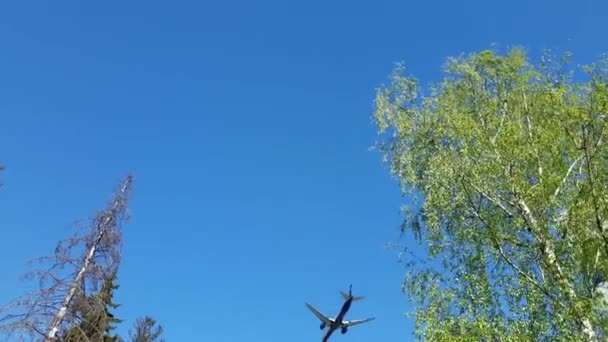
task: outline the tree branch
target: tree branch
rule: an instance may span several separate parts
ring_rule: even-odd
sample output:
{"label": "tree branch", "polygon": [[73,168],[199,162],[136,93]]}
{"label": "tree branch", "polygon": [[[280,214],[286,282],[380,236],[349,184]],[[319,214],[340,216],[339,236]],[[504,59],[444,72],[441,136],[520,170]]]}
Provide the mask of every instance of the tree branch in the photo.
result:
{"label": "tree branch", "polygon": [[513,214],[499,201],[493,198],[474,184],[470,183],[473,188],[481,195],[504,211],[508,217],[513,217]]}
{"label": "tree branch", "polygon": [[[547,289],[531,276],[525,272],[520,268],[507,256],[493,231],[495,230],[481,215],[478,208],[476,209],[474,204],[470,196],[469,192],[463,184],[469,203],[469,208],[466,209],[483,223],[490,233],[490,237],[495,248],[499,253],[502,259],[526,281],[538,289],[548,297],[550,298],[551,296]],[[475,184],[469,183],[480,195],[498,205],[496,201],[494,201],[486,194],[474,185]],[[500,205],[499,206],[511,216],[510,212]]]}
{"label": "tree branch", "polygon": [[577,158],[570,166],[565,176],[554,192],[551,202],[554,202],[559,194],[559,193],[561,190],[561,189],[566,182],[575,166],[578,162],[580,159],[581,158]]}

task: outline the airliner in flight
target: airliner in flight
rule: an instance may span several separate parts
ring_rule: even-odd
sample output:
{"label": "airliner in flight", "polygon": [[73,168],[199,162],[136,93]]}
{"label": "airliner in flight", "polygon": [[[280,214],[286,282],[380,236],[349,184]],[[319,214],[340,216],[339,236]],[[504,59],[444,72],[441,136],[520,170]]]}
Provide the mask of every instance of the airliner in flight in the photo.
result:
{"label": "airliner in flight", "polygon": [[321,321],[320,329],[322,330],[326,327],[329,327],[328,331],[324,337],[322,342],[327,342],[329,338],[335,330],[340,329],[342,334],[346,333],[349,327],[371,321],[375,319],[375,317],[359,320],[343,320],[353,301],[357,301],[362,299],[365,297],[356,297],[352,296],[352,285],[349,286],[349,295],[341,291],[340,292],[345,301],[341,309],[335,318],[329,317],[323,314],[306,302],[306,305],[310,311],[318,317]]}

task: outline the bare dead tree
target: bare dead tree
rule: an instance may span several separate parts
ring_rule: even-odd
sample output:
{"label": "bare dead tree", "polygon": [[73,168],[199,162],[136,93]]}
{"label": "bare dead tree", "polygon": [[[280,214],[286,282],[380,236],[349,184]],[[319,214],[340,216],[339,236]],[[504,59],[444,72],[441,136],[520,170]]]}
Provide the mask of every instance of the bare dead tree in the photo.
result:
{"label": "bare dead tree", "polygon": [[85,298],[88,292],[98,290],[106,279],[116,273],[120,262],[121,234],[121,223],[127,218],[126,213],[128,199],[132,186],[133,178],[130,174],[123,182],[108,206],[93,218],[88,231],[83,231],[57,244],[54,255],[34,260],[42,265],[40,269],[26,274],[26,280],[38,280],[38,288],[0,309],[0,333],[6,334],[13,341],[35,341],[56,342],[61,331],[80,323],[83,318],[75,308],[81,298]]}

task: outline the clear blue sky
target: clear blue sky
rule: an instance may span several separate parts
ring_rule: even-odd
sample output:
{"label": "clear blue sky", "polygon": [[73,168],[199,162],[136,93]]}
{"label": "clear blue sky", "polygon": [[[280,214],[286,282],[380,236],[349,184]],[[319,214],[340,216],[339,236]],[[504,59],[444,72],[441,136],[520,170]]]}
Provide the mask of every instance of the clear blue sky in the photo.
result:
{"label": "clear blue sky", "polygon": [[150,314],[164,324],[168,341],[314,341],[320,339],[319,321],[304,307],[305,300],[334,316],[342,302],[337,292],[352,283],[355,292],[368,298],[353,305],[349,318],[379,317],[376,321],[333,336],[332,341],[409,341],[413,325],[402,315],[411,308],[400,288],[404,270],[383,244],[398,239],[400,193],[376,152],[368,150],[377,137],[371,118],[374,94],[398,60],[406,62],[409,71],[425,82],[438,80],[445,57],[497,46],[523,45],[536,55],[544,48],[571,50],[579,61],[589,62],[608,49],[605,24],[608,5],[600,0],[560,1],[304,1],[122,1],[2,2],[0,11],[0,160],[8,169],[0,175],[6,184],[0,191],[1,263],[0,303],[21,293],[18,277],[25,269],[25,259],[52,252],[57,239],[67,237],[71,221],[88,217],[104,205],[119,181],[130,171],[137,178],[130,208],[133,218],[124,228],[124,254],[117,295],[124,332],[139,315]]}

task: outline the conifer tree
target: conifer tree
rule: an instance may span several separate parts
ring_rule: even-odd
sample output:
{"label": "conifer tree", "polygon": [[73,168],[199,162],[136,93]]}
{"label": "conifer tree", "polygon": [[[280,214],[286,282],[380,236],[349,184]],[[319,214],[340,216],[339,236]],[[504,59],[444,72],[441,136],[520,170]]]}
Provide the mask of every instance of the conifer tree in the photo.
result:
{"label": "conifer tree", "polygon": [[113,301],[114,292],[119,286],[115,283],[116,275],[114,274],[105,280],[102,287],[99,292],[88,296],[80,296],[72,309],[74,317],[79,317],[79,323],[66,331],[63,342],[117,342],[121,340],[118,335],[113,335],[112,332],[122,320],[117,318],[113,315],[112,310],[120,306]]}
{"label": "conifer tree", "polygon": [[143,317],[136,320],[135,327],[135,334],[129,333],[132,342],[165,342],[164,338],[162,337],[163,329],[161,325],[156,326],[156,321],[152,318],[148,316]]}

